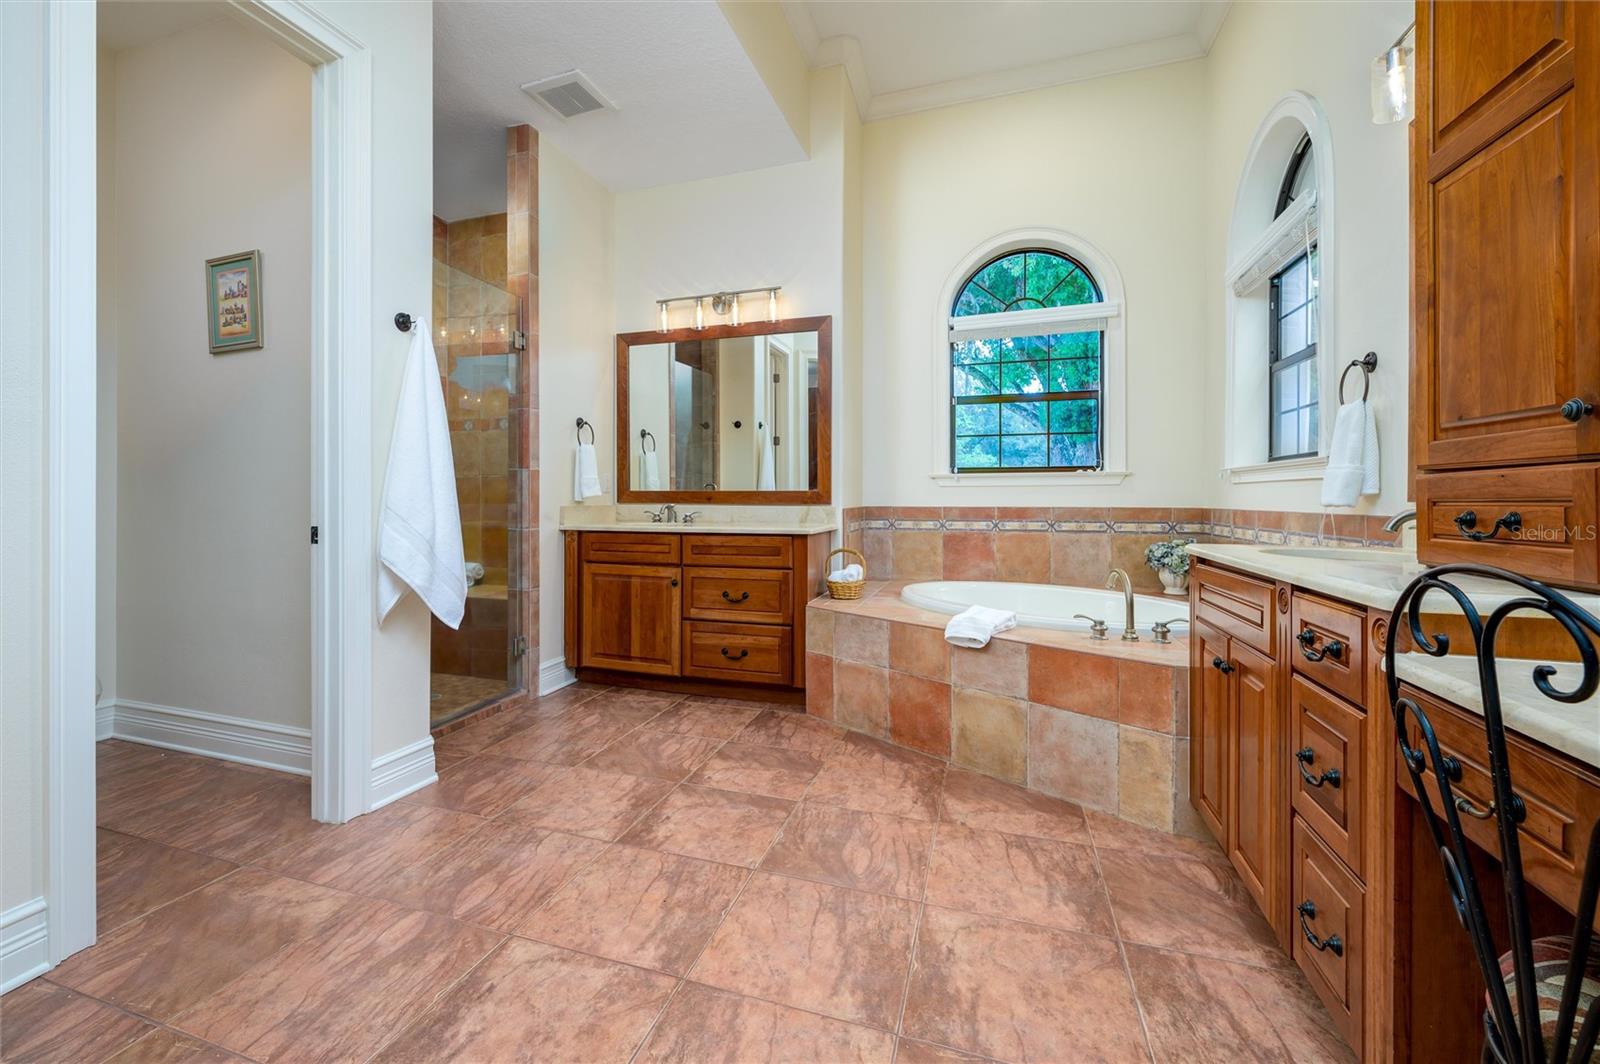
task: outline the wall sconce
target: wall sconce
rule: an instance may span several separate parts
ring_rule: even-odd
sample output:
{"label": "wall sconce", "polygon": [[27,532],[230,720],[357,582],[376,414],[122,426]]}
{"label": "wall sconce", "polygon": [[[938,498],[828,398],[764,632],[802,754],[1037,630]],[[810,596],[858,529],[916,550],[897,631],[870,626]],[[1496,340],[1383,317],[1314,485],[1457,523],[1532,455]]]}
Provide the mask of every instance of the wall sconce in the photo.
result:
{"label": "wall sconce", "polygon": [[779,320],[778,294],[782,286],[767,287],[699,294],[658,300],[658,332],[670,332],[670,308],[672,304],[694,301],[694,317],[693,326],[696,330],[705,328],[705,302],[709,299],[713,313],[728,317],[731,325],[742,325],[741,302],[740,297],[744,295],[765,293],[767,297],[767,320],[772,323]]}
{"label": "wall sconce", "polygon": [[1415,27],[1414,22],[1381,54],[1373,59],[1371,65],[1371,97],[1372,119],[1375,124],[1387,124],[1407,121],[1413,116],[1415,75],[1413,34]]}

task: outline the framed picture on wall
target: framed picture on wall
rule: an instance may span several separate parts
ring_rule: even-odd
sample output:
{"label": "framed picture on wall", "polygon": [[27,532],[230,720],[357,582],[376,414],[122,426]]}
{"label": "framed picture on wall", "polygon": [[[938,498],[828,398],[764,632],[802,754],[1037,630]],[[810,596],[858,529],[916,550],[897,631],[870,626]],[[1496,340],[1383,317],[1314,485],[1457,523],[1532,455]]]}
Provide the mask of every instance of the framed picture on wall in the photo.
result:
{"label": "framed picture on wall", "polygon": [[259,249],[247,252],[206,260],[209,345],[212,355],[264,347]]}

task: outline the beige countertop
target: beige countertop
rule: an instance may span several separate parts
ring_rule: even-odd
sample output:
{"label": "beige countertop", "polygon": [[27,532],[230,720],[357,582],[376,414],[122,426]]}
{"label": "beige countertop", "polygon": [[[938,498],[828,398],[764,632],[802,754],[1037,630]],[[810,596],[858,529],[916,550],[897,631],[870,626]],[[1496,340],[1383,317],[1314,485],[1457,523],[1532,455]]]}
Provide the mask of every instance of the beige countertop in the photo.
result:
{"label": "beige countertop", "polygon": [[563,531],[639,531],[657,533],[725,533],[810,534],[836,531],[839,527],[837,510],[827,506],[751,506],[683,505],[678,507],[679,513],[696,513],[693,523],[652,522],[644,506],[621,506],[590,504],[569,504],[561,507],[557,526]]}

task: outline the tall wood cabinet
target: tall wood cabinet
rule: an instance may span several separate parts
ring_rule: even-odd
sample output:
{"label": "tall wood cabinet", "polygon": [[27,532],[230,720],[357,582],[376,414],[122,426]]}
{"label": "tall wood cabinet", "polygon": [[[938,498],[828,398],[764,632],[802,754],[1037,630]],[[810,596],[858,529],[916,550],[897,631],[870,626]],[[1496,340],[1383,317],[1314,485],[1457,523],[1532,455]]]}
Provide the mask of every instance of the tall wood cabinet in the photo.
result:
{"label": "tall wood cabinet", "polygon": [[1600,520],[1596,499],[1600,470],[1600,242],[1600,4],[1555,0],[1424,0],[1417,5],[1417,107],[1412,132],[1413,343],[1412,463],[1416,471],[1419,557],[1426,562],[1481,561],[1570,585],[1600,586],[1600,549],[1585,529]]}

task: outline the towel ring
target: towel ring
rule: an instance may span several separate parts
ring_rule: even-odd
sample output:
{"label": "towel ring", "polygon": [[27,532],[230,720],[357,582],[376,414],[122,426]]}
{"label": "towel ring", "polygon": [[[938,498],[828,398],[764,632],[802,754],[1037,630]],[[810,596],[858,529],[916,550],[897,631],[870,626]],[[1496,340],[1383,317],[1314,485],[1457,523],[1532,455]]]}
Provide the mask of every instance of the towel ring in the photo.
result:
{"label": "towel ring", "polygon": [[[641,453],[654,453],[657,449],[656,441],[653,435],[646,429],[640,429]],[[650,442],[650,448],[646,450],[644,441],[648,438]]]}
{"label": "towel ring", "polygon": [[1362,379],[1363,389],[1361,398],[1365,402],[1369,395],[1371,374],[1375,369],[1377,364],[1377,356],[1375,352],[1368,352],[1363,358],[1351,361],[1341,375],[1339,382],[1338,393],[1340,405],[1345,404],[1344,389],[1346,379],[1351,371],[1360,368],[1363,373]]}
{"label": "towel ring", "polygon": [[591,445],[595,443],[595,432],[593,424],[580,417],[576,418],[576,431],[578,442],[582,446],[582,430],[587,427],[590,431],[591,435],[589,442]]}

